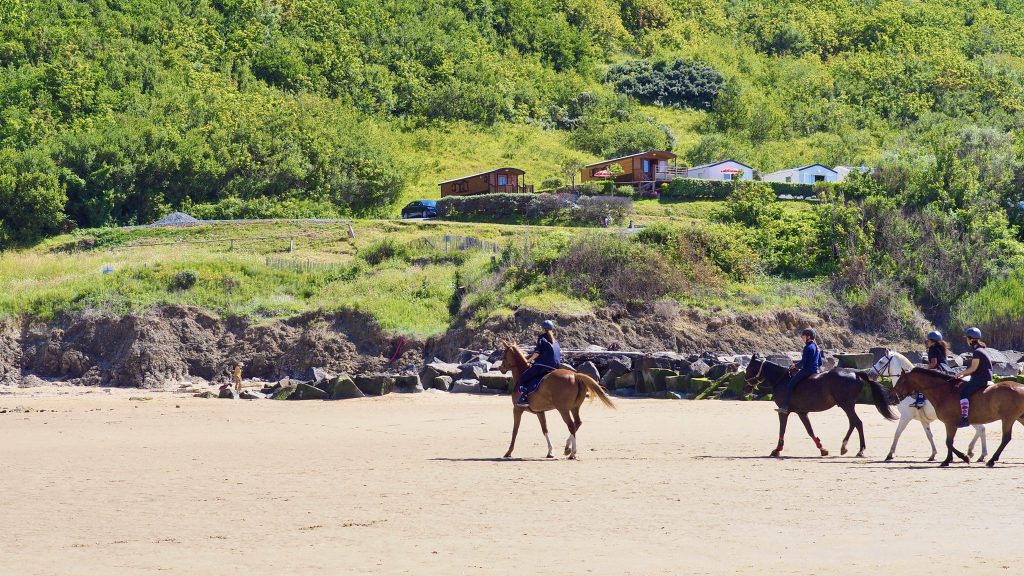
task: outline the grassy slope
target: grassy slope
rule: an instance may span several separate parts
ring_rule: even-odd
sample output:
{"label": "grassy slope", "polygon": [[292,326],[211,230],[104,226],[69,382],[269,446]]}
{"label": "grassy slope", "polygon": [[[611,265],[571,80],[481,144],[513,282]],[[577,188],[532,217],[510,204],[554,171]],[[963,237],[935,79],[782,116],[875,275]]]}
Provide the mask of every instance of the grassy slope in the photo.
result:
{"label": "grassy slope", "polygon": [[[540,242],[596,232],[592,230],[439,222],[411,222],[368,220],[355,222],[356,239],[350,240],[343,226],[335,224],[273,223],[240,225],[222,224],[179,229],[85,230],[48,240],[32,249],[0,254],[0,314],[49,319],[89,307],[123,314],[157,304],[187,304],[207,308],[219,314],[261,320],[281,318],[312,310],[360,309],[373,315],[388,331],[426,337],[444,332],[452,320],[449,310],[458,272],[462,283],[477,286],[494,284],[489,269],[491,253],[475,250],[455,258],[445,256],[443,235],[475,237],[501,247],[509,243]],[[750,284],[735,284],[685,303],[703,309],[753,311],[800,305],[814,290],[815,283],[792,283],[766,279]],[[476,321],[509,313],[519,305],[561,313],[582,313],[593,309],[593,303],[548,290],[529,288],[513,293],[496,289],[474,293],[473,298],[483,298]],[[660,204],[656,201],[639,201],[637,219],[643,221],[688,219],[699,225],[714,209],[714,202]],[[357,255],[387,238],[409,247],[409,259],[390,259],[372,267]],[[196,284],[188,289],[175,289],[176,278],[185,271],[195,272]],[[91,250],[67,251],[84,240],[96,245]],[[308,263],[307,270],[282,266],[278,263]],[[289,252],[289,236],[295,236],[295,252]],[[234,249],[229,248],[228,238],[236,238]],[[803,209],[795,202],[788,209]]]}

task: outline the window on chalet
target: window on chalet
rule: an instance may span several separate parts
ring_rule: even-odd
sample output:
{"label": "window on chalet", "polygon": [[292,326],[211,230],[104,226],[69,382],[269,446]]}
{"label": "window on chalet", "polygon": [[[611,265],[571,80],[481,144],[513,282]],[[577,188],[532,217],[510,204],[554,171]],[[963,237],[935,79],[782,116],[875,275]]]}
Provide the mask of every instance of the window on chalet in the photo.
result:
{"label": "window on chalet", "polygon": [[508,179],[507,175],[498,175],[497,178],[497,184],[500,186],[506,186],[508,183]]}

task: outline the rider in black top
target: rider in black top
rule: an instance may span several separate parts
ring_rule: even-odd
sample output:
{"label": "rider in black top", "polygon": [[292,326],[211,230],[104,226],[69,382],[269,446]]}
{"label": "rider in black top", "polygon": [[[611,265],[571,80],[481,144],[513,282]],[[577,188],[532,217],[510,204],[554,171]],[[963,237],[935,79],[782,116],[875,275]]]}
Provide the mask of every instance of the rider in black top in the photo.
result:
{"label": "rider in black top", "polygon": [[984,388],[990,384],[993,378],[993,369],[992,362],[985,344],[981,339],[982,335],[981,331],[974,326],[965,331],[965,336],[968,344],[974,350],[971,365],[964,371],[959,374],[958,378],[968,381],[956,385],[960,389],[961,419],[959,427],[968,427],[969,401],[970,395]]}
{"label": "rider in black top", "polygon": [[[932,331],[927,336],[926,347],[927,345],[928,368],[949,375],[953,375],[953,370],[948,364],[947,358],[948,354],[948,345],[944,342],[942,333],[938,331]],[[915,395],[915,401],[912,406],[918,408],[922,408],[926,402],[923,393],[917,392]]]}

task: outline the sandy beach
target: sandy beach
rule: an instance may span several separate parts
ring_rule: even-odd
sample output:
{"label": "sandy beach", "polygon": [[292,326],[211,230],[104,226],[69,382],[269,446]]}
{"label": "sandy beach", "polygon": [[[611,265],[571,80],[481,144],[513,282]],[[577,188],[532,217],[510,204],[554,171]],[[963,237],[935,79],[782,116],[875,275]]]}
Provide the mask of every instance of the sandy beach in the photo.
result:
{"label": "sandy beach", "polygon": [[[865,460],[837,456],[846,420],[838,410],[813,416],[816,431],[835,456],[821,459],[797,421],[792,422],[784,459],[763,458],[775,444],[777,418],[767,402],[618,400],[618,411],[585,404],[579,461],[545,460],[543,440],[534,418],[526,416],[514,460],[502,461],[511,426],[509,398],[429,393],[333,402],[226,401],[163,393],[97,391],[71,396],[0,396],[0,530],[0,574],[638,574],[1015,574],[1023,565],[1021,475],[1024,470],[1024,435],[1010,445],[997,469],[959,465],[944,471],[927,462],[928,444],[917,423],[905,431],[896,463],[883,463],[895,426],[864,405],[858,408],[867,426],[868,450]],[[565,425],[550,417],[555,444],[565,441]],[[999,430],[989,429],[990,450],[998,444]]]}

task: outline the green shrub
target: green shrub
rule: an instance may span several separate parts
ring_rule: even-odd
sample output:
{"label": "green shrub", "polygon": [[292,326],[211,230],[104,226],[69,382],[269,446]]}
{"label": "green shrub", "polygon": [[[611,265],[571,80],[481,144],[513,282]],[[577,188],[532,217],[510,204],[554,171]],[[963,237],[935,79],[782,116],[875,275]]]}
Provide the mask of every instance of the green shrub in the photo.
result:
{"label": "green shrub", "polygon": [[484,194],[469,196],[451,196],[439,200],[437,206],[438,218],[451,220],[483,222],[584,225],[600,225],[604,216],[610,216],[615,221],[620,221],[633,211],[631,199],[611,196],[581,196],[574,205],[571,201],[572,195],[542,194]]}
{"label": "green shrub", "polygon": [[183,270],[176,273],[171,279],[169,285],[170,290],[175,291],[183,291],[188,290],[195,286],[198,280],[198,277],[197,273],[191,270]]}
{"label": "green shrub", "polygon": [[[723,200],[727,198],[740,186],[749,181],[729,181],[709,180],[690,178],[677,178],[669,182],[667,187],[662,193],[664,198],[679,200]],[[761,182],[773,191],[776,198],[782,195],[788,195],[798,198],[810,198],[815,196],[814,185],[771,182]]]}
{"label": "green shrub", "polygon": [[954,307],[950,323],[950,329],[957,333],[973,325],[981,328],[987,343],[1002,349],[1024,349],[1024,272],[1018,271],[992,280],[979,290],[966,296]]}
{"label": "green shrub", "polygon": [[407,259],[410,255],[409,249],[406,245],[402,244],[391,238],[385,238],[358,251],[358,256],[371,265],[378,265],[390,259]]}
{"label": "green shrub", "polygon": [[613,83],[617,92],[634,97],[642,102],[660,105],[677,105],[706,110],[710,108],[715,99],[724,86],[724,80],[721,74],[709,66],[699,62],[678,59],[671,62],[657,62],[653,64],[646,60],[630,61],[612,66],[609,70],[607,78]]}

